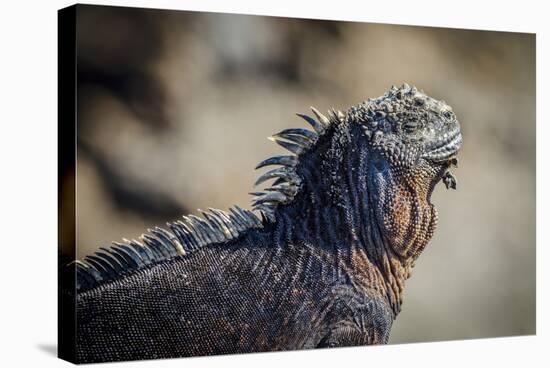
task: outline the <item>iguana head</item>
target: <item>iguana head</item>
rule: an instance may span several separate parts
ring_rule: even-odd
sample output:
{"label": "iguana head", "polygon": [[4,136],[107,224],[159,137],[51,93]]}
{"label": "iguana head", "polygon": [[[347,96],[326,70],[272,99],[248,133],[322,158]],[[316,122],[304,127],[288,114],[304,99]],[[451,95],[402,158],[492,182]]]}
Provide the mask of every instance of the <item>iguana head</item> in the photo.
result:
{"label": "iguana head", "polygon": [[[410,171],[419,172],[433,168],[438,169],[442,166],[457,165],[456,155],[462,143],[462,137],[459,123],[450,106],[443,101],[435,100],[415,88],[404,84],[401,88],[393,87],[385,94],[380,97],[351,108],[348,114],[348,120],[360,124],[372,152],[377,154],[386,161],[393,170],[405,172]],[[447,188],[456,189],[456,182],[452,176],[443,176]]]}
{"label": "iguana head", "polygon": [[447,188],[456,189],[456,180],[449,170],[449,166],[456,166],[458,161],[456,155],[463,142],[459,123],[450,106],[444,102],[433,99],[415,88],[404,84],[401,88],[393,87],[384,95],[351,108],[348,114],[348,120],[361,126],[372,163],[368,175],[371,180],[371,195],[369,199],[376,211],[378,223],[382,232],[397,253],[408,258],[416,258],[433,234],[437,220],[437,214],[429,199],[434,187],[441,179]]}

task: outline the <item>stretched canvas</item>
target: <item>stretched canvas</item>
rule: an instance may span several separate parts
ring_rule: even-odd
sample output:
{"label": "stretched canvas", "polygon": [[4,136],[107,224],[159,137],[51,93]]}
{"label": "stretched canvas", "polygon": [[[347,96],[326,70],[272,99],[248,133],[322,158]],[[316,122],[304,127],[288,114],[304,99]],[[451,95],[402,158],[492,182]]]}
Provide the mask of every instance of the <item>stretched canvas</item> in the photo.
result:
{"label": "stretched canvas", "polygon": [[76,5],[59,11],[59,357],[75,363],[84,363],[406,343],[535,334],[535,34],[308,19],[87,5]]}

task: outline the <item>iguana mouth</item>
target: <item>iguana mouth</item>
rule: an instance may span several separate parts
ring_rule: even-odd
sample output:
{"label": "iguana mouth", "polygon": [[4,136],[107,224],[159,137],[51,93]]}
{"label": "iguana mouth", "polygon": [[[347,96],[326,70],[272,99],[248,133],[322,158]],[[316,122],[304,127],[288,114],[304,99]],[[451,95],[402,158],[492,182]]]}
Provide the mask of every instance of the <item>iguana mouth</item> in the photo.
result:
{"label": "iguana mouth", "polygon": [[433,143],[426,146],[427,152],[422,157],[436,164],[444,165],[444,168],[440,180],[444,183],[447,189],[456,189],[457,185],[457,181],[456,178],[450,170],[451,166],[458,167],[458,161],[457,154],[462,144],[462,136],[458,128],[450,133],[446,133],[439,139]]}
{"label": "iguana mouth", "polygon": [[445,134],[440,138],[436,141],[426,146],[427,153],[423,155],[423,158],[427,159],[434,162],[440,163],[449,161],[453,159],[456,160],[456,154],[460,148],[462,144],[462,136],[459,130],[457,130]]}

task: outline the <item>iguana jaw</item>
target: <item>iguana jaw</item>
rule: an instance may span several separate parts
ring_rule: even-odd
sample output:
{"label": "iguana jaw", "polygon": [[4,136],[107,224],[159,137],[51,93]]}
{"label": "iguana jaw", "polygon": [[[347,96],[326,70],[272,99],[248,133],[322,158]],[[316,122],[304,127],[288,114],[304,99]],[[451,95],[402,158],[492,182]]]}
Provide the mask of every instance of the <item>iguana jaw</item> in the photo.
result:
{"label": "iguana jaw", "polygon": [[458,167],[458,158],[456,152],[454,155],[444,160],[438,161],[428,161],[430,165],[434,168],[437,174],[436,174],[432,183],[430,187],[429,193],[431,194],[439,182],[443,182],[447,190],[448,189],[457,189],[457,179],[451,171],[451,167]]}
{"label": "iguana jaw", "polygon": [[459,131],[449,135],[448,138],[441,142],[441,144],[432,149],[422,157],[436,165],[443,165],[445,169],[439,179],[445,184],[446,189],[456,189],[457,185],[457,181],[450,169],[451,166],[458,167],[458,159],[457,155],[462,143],[462,136]]}
{"label": "iguana jaw", "polygon": [[457,127],[457,130],[448,134],[445,134],[445,138],[439,141],[434,145],[428,146],[428,151],[422,155],[422,158],[435,162],[443,163],[451,161],[456,158],[457,153],[462,145],[462,136],[460,132]]}

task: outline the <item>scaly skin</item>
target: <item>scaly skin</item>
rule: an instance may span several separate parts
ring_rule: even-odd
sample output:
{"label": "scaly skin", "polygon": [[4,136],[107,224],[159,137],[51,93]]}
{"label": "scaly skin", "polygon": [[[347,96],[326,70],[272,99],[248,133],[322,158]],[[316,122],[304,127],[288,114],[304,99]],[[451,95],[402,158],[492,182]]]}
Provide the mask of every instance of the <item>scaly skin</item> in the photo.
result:
{"label": "scaly skin", "polygon": [[303,116],[313,127],[315,132],[292,129],[277,134],[272,139],[297,155],[268,159],[258,167],[276,164],[283,166],[260,177],[259,183],[271,178],[278,178],[265,192],[254,193],[254,206],[262,215],[261,223],[251,212],[237,210],[230,214],[215,210],[205,214],[205,219],[191,218],[170,225],[170,232],[159,229],[143,238],[144,245],[135,241],[87,258],[77,264],[79,290],[77,294],[77,358],[80,363],[93,362],[345,346],[386,343],[394,320],[400,310],[404,285],[417,258],[433,235],[437,221],[436,211],[429,198],[439,180],[454,189],[457,182],[448,170],[461,144],[460,127],[449,106],[405,85],[400,88],[393,87],[385,95],[353,107],[345,113],[333,111],[329,119],[314,110],[317,120]]}

